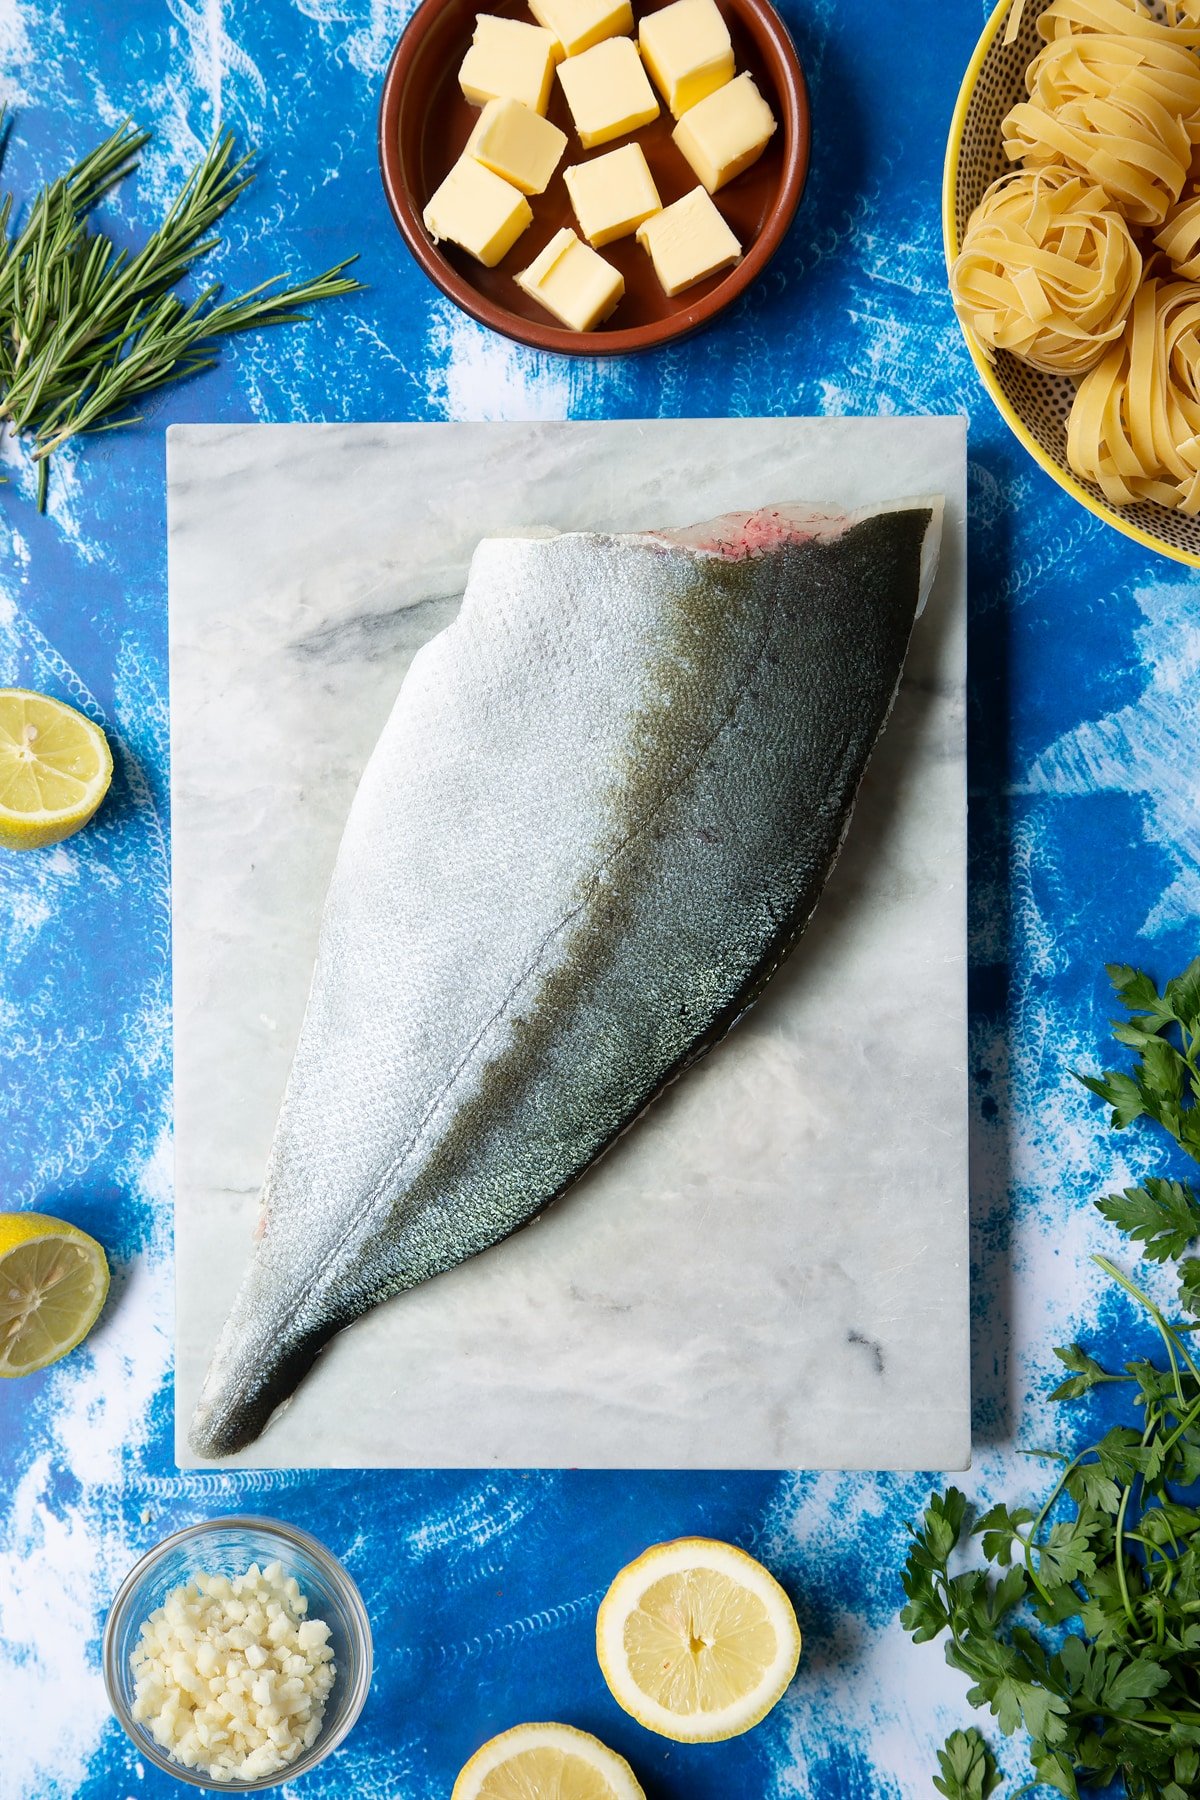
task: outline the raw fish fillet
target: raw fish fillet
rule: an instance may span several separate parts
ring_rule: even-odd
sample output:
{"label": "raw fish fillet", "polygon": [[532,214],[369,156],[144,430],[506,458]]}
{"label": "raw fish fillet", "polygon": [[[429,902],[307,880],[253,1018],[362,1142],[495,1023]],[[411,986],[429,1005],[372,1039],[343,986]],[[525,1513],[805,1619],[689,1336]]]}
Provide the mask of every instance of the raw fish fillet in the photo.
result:
{"label": "raw fish fillet", "polygon": [[190,1431],[197,1453],[221,1458],[252,1442],[336,1333],[371,1307],[487,1249],[529,1221],[579,1178],[667,1084],[718,1041],[757,996],[804,929],[837,857],[861,778],[894,699],[911,631],[936,569],[943,503],[928,497],[850,515],[796,505],[730,517],[683,532],[490,539],[478,545],[459,617],[415,657],[351,807],[326,903],[312,988],[267,1167],[254,1259],[217,1345]]}

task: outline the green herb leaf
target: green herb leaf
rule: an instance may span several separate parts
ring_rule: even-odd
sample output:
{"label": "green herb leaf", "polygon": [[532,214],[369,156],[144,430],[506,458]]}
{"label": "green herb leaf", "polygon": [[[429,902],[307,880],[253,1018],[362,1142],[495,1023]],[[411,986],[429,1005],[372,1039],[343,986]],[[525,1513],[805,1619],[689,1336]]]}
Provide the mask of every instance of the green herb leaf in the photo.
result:
{"label": "green herb leaf", "polygon": [[1143,1253],[1148,1259],[1160,1262],[1179,1258],[1194,1241],[1200,1238],[1200,1201],[1190,1186],[1173,1180],[1150,1178],[1141,1186],[1123,1190],[1120,1194],[1111,1194],[1096,1203],[1103,1216],[1143,1247]]}
{"label": "green herb leaf", "polygon": [[1180,1303],[1183,1309],[1195,1316],[1200,1317],[1200,1258],[1190,1257],[1179,1263]]}
{"label": "green herb leaf", "polygon": [[1101,1077],[1077,1076],[1083,1085],[1110,1105],[1113,1109],[1112,1126],[1115,1130],[1125,1129],[1144,1114],[1146,1109],[1141,1088],[1133,1078],[1117,1072],[1107,1072]]}
{"label": "green herb leaf", "polygon": [[1054,1348],[1054,1355],[1070,1370],[1076,1371],[1071,1378],[1061,1383],[1050,1395],[1051,1401],[1062,1401],[1079,1398],[1097,1385],[1119,1378],[1113,1377],[1097,1362],[1077,1345]]}
{"label": "green herb leaf", "polygon": [[1077,1515],[1075,1519],[1060,1521],[1053,1526],[1048,1538],[1040,1548],[1038,1573],[1044,1585],[1053,1587],[1072,1582],[1083,1576],[1095,1575],[1098,1559],[1092,1541],[1104,1529],[1100,1521]]}
{"label": "green herb leaf", "polygon": [[1022,1528],[1032,1523],[1035,1515],[1031,1510],[1022,1508],[1011,1509],[999,1503],[979,1519],[974,1528],[974,1534],[981,1536],[984,1555],[991,1562],[1007,1567],[1011,1562],[1015,1548],[1019,1554],[1024,1541]]}
{"label": "green herb leaf", "polygon": [[941,1774],[933,1777],[934,1788],[948,1800],[987,1800],[998,1786],[1000,1778],[993,1756],[977,1729],[953,1732],[937,1755]]}
{"label": "green herb leaf", "polygon": [[1162,999],[1152,978],[1147,974],[1126,965],[1107,964],[1106,971],[1114,990],[1121,1002],[1130,1012],[1147,1014],[1159,1024],[1167,1024],[1173,1016],[1170,1005]]}
{"label": "green herb leaf", "polygon": [[1195,1032],[1200,1026],[1200,957],[1196,957],[1181,974],[1168,981],[1164,990],[1163,1001],[1169,1007],[1171,1016],[1190,1032]]}
{"label": "green herb leaf", "polygon": [[1066,1481],[1067,1491],[1080,1507],[1086,1505],[1101,1513],[1115,1515],[1119,1509],[1122,1491],[1117,1482],[1107,1475],[1100,1463],[1082,1463],[1069,1474]]}
{"label": "green herb leaf", "polygon": [[1071,1800],[1079,1800],[1079,1791],[1070,1759],[1061,1752],[1054,1752],[1035,1759],[1034,1766],[1037,1779],[1040,1784],[1051,1787]]}

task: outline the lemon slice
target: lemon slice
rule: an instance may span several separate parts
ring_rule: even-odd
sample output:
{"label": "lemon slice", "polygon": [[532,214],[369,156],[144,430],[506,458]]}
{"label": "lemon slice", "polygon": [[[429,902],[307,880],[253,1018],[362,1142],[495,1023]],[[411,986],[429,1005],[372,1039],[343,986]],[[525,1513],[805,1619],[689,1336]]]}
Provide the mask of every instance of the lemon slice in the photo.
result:
{"label": "lemon slice", "polygon": [[0,690],[0,847],[12,850],[43,848],[73,835],[93,817],[110,785],[113,763],[103,731],[71,707],[41,694],[16,688]]}
{"label": "lemon slice", "polygon": [[17,1377],[45,1368],[77,1346],[92,1328],[103,1306],[109,1284],[109,1272],[102,1246],[78,1228],[46,1215],[28,1212],[0,1215],[0,1377]]}
{"label": "lemon slice", "polygon": [[680,1742],[720,1741],[740,1734],[760,1722],[781,1697],[796,1672],[802,1640],[792,1605],[783,1589],[760,1563],[732,1545],[701,1538],[685,1538],[651,1547],[617,1575],[600,1606],[597,1621],[597,1652],[604,1677],[616,1701],[646,1728]]}
{"label": "lemon slice", "polygon": [[461,1770],[452,1791],[451,1800],[646,1800],[643,1792],[626,1761],[591,1735],[560,1723],[539,1723],[516,1726],[485,1743]]}

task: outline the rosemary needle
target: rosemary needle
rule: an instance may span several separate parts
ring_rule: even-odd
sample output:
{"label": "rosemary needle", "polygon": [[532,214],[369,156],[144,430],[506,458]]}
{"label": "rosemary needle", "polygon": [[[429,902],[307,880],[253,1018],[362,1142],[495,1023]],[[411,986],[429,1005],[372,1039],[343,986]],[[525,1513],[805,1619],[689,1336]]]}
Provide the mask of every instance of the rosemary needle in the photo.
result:
{"label": "rosemary needle", "polygon": [[133,421],[129,408],[146,394],[215,364],[220,340],[242,331],[299,320],[309,303],[357,291],[362,284],[342,273],[355,258],[346,259],[313,279],[290,287],[275,276],[227,300],[213,283],[187,303],[174,291],[196,262],[221,241],[213,228],[249,183],[248,156],[235,157],[232,133],[220,131],[188,176],[161,224],[137,251],[118,250],[109,238],[89,225],[90,214],[104,194],[134,169],[149,136],[126,120],[109,138],[36,196],[20,229],[9,234],[15,210],[11,194],[0,198],[0,428],[28,442],[38,471],[37,508],[44,511],[50,455],[74,437]]}

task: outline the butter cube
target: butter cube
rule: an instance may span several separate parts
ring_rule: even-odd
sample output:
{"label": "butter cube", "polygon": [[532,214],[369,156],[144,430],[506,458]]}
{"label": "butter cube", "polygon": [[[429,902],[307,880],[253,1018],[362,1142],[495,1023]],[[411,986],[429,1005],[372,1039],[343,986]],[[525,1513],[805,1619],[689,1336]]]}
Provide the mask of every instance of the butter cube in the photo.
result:
{"label": "butter cube", "polygon": [[644,61],[676,119],[734,77],[734,57],[730,35],[715,0],[678,0],[642,19],[638,37]]}
{"label": "butter cube", "polygon": [[637,240],[650,255],[656,273],[666,295],[672,296],[741,259],[740,243],[703,187],[698,187],[684,197],[646,220],[637,230]]}
{"label": "butter cube", "polygon": [[556,36],[542,27],[491,15],[477,15],[475,34],[459,72],[459,84],[467,101],[480,106],[495,98],[513,98],[521,101],[535,112],[544,116],[548,104],[558,52]]}
{"label": "butter cube", "polygon": [[580,240],[570,228],[561,228],[531,265],[514,277],[520,287],[570,329],[579,332],[591,330],[611,314],[624,293],[624,276]]}
{"label": "butter cube", "polygon": [[556,36],[562,56],[573,56],[612,36],[632,34],[634,22],[631,0],[529,0],[530,10],[537,22]]}
{"label": "butter cube", "polygon": [[749,73],[742,73],[688,110],[674,129],[673,140],[709,193],[714,193],[753,164],[762,153],[776,129],[776,120]]}
{"label": "butter cube", "polygon": [[583,235],[595,249],[634,232],[645,219],[661,209],[661,201],[642,148],[633,142],[565,170],[564,180]]}
{"label": "butter cube", "polygon": [[516,188],[465,152],[433,195],[422,214],[424,223],[434,241],[447,240],[461,247],[490,269],[500,262],[533,219],[528,201]]}
{"label": "butter cube", "polygon": [[585,148],[596,147],[653,121],[660,110],[635,45],[630,37],[616,37],[605,40],[577,56],[569,57],[559,65],[558,73],[577,132]]}
{"label": "butter cube", "polygon": [[509,98],[490,100],[482,111],[467,144],[466,153],[526,195],[538,195],[544,192],[554,174],[568,141],[564,132],[520,101]]}

